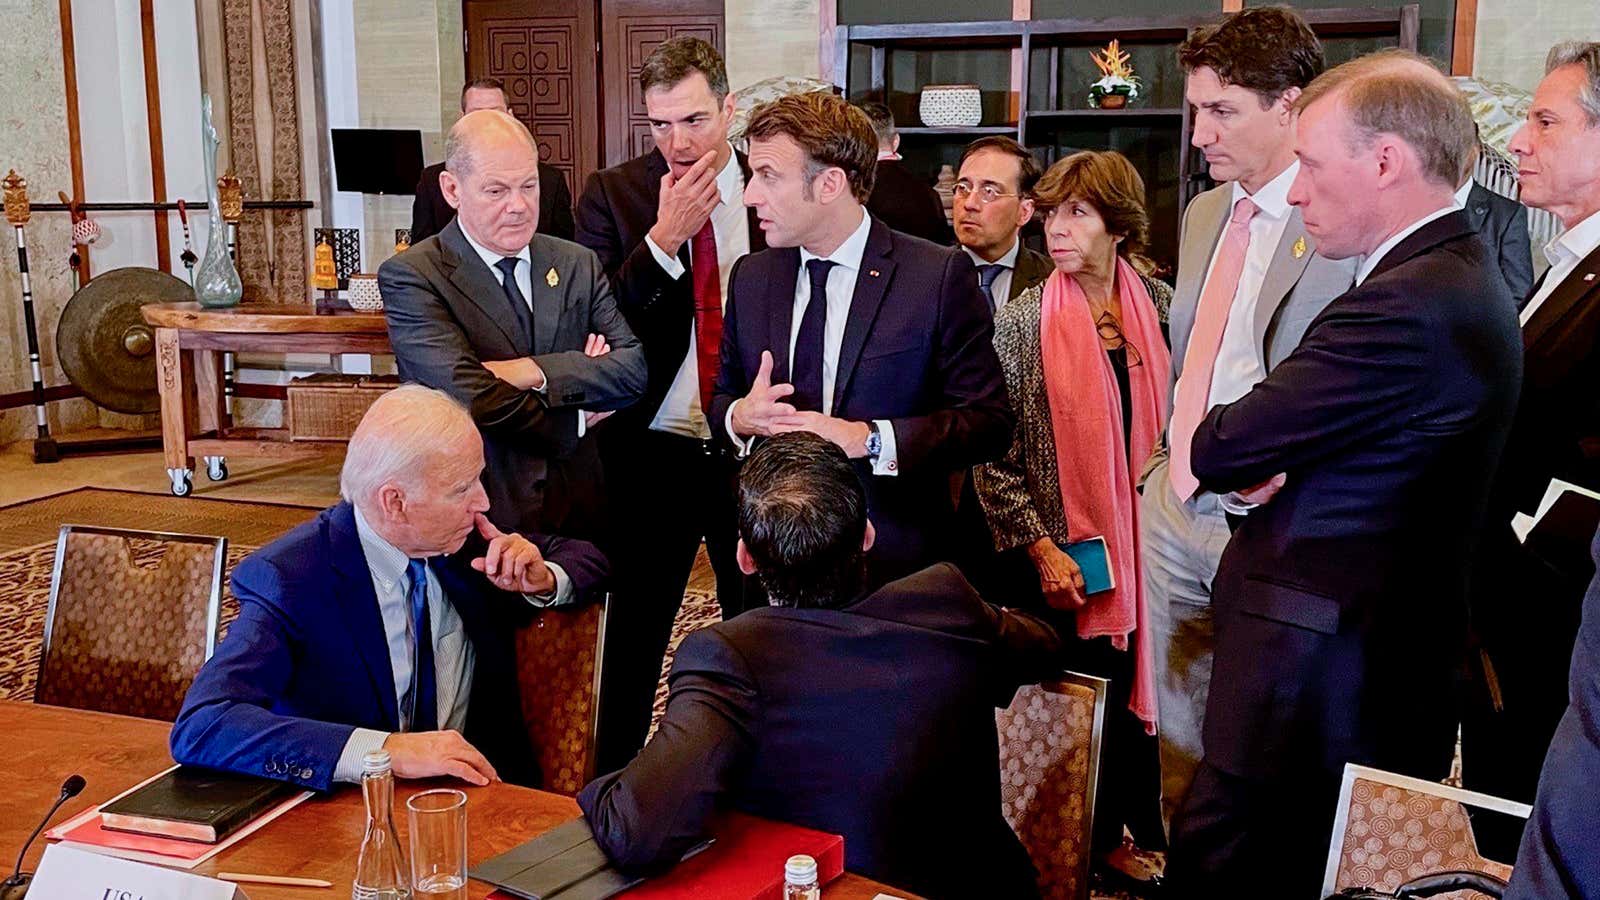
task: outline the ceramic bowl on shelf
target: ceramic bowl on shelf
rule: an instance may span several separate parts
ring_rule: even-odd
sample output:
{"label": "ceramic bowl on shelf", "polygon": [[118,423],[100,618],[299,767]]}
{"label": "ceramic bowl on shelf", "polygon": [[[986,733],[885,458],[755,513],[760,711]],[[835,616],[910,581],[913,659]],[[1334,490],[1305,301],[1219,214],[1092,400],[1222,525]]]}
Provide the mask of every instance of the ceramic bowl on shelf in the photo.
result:
{"label": "ceramic bowl on shelf", "polygon": [[976,85],[968,84],[927,85],[920,92],[919,115],[925,126],[932,127],[971,127],[979,125],[982,117],[980,88]]}
{"label": "ceramic bowl on shelf", "polygon": [[348,277],[347,299],[352,309],[371,312],[381,311],[384,306],[376,274],[354,273]]}

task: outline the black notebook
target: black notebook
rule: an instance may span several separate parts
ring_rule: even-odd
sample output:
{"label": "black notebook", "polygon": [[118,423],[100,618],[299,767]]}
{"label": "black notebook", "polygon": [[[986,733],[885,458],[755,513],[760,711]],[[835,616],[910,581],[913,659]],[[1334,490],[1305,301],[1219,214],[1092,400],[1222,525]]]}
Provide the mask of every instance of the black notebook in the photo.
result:
{"label": "black notebook", "polygon": [[[614,868],[595,841],[587,821],[581,815],[513,849],[484,861],[468,871],[471,877],[494,884],[504,893],[526,900],[604,900],[643,882],[643,877],[625,875]],[[703,850],[713,842],[709,839],[690,849],[684,859]]]}
{"label": "black notebook", "polygon": [[100,809],[101,824],[103,828],[206,843],[217,843],[296,793],[299,789],[288,783],[190,766],[181,766]]}

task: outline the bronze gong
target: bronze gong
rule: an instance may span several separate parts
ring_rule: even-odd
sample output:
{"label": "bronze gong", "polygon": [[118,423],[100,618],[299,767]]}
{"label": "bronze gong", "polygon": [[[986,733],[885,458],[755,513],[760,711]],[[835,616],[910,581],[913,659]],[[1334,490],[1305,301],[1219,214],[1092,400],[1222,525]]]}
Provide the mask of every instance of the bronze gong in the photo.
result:
{"label": "bronze gong", "polygon": [[57,358],[72,384],[99,406],[122,413],[145,414],[159,411],[154,330],[143,321],[141,306],[159,302],[194,302],[194,290],[181,279],[153,268],[129,267],[109,270],[95,277],[73,295],[63,309],[56,331]]}

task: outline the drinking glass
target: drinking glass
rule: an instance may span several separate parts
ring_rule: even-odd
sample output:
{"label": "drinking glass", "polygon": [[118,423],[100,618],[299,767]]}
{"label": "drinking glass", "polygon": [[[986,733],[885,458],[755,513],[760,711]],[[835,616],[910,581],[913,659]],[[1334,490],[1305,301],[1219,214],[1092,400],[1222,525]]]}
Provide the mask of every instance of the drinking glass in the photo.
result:
{"label": "drinking glass", "polygon": [[407,800],[413,890],[416,900],[466,900],[467,868],[466,794],[456,789],[436,789],[417,793]]}

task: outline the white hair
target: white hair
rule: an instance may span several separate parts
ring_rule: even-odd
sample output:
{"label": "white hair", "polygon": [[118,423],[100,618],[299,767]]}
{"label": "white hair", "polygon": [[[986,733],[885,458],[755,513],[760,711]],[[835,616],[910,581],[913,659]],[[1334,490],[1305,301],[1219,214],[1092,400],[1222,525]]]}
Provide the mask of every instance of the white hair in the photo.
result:
{"label": "white hair", "polygon": [[1577,65],[1583,69],[1585,77],[1579,91],[1578,101],[1585,114],[1588,126],[1593,127],[1600,124],[1600,42],[1566,41],[1552,47],[1546,60],[1546,74],[1567,65]]}
{"label": "white hair", "polygon": [[443,392],[417,384],[405,384],[382,395],[367,411],[350,439],[340,477],[340,495],[347,501],[364,507],[376,501],[378,492],[385,484],[396,483],[409,487],[419,486],[430,467],[431,460],[448,449],[466,432],[476,435],[476,427],[467,409]]}

